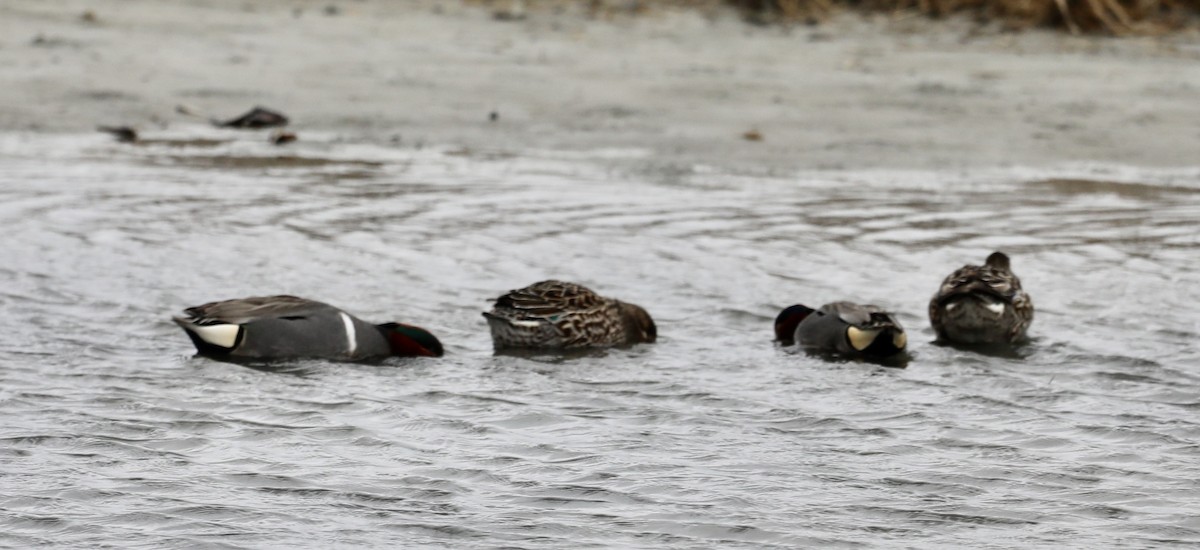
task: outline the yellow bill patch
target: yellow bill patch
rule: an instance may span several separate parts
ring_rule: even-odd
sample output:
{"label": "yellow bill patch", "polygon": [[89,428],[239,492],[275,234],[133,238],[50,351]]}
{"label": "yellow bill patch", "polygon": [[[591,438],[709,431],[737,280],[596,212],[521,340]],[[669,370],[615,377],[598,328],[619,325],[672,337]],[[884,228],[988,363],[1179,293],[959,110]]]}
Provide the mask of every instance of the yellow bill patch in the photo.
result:
{"label": "yellow bill patch", "polygon": [[854,349],[861,351],[870,346],[881,331],[880,329],[871,329],[863,330],[852,326],[847,329],[847,337]]}

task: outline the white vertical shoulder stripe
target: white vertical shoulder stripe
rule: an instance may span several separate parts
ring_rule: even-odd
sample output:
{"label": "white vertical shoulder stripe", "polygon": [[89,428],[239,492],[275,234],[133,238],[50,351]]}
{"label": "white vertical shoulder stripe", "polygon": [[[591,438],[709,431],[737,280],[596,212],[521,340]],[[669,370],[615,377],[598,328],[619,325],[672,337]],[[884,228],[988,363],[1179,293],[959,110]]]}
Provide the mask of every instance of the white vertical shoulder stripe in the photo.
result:
{"label": "white vertical shoulder stripe", "polygon": [[353,322],[350,316],[344,312],[338,312],[341,318],[345,327],[348,346],[348,355],[353,356],[357,348],[356,330]]}

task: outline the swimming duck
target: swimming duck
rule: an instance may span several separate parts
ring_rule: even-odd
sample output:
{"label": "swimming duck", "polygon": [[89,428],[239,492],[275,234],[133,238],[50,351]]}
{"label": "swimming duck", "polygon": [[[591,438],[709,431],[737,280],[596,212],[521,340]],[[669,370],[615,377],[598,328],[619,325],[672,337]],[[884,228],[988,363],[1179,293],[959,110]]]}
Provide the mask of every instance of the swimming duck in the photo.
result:
{"label": "swimming duck", "polygon": [[307,357],[354,361],[392,356],[441,356],[444,350],[437,338],[422,328],[398,323],[370,324],[335,307],[321,302],[285,295],[217,301],[185,309],[185,315],[172,318],[189,336],[200,354],[217,357],[268,360]]}
{"label": "swimming duck", "polygon": [[875,305],[862,305],[845,301],[840,301],[823,305],[817,310],[798,304],[784,309],[776,318],[774,327],[777,340],[787,347],[798,343],[802,348],[815,351],[836,352],[846,356],[879,359],[889,358],[905,351],[907,342],[906,333],[897,319],[890,313]]}
{"label": "swimming duck", "polygon": [[556,280],[547,280],[509,292],[497,298],[492,311],[482,313],[488,322],[494,344],[497,349],[507,348],[572,349],[630,345],[643,342],[650,343],[656,341],[656,326],[646,311],[639,306],[600,296],[584,286]]}
{"label": "swimming duck", "polygon": [[1034,313],[1034,307],[1028,294],[1022,289],[1020,280],[1011,270],[1009,257],[1001,252],[994,252],[986,258],[984,266],[966,265],[946,277],[937,293],[933,297],[929,305],[929,316],[939,341],[973,344],[992,343],[1016,343],[1024,339]]}

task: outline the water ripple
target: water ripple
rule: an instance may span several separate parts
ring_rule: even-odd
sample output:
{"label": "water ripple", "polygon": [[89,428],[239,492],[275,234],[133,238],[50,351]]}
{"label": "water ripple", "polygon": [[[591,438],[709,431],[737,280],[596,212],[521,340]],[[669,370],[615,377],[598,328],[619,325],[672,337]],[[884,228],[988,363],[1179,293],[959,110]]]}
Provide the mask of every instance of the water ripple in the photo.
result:
{"label": "water ripple", "polygon": [[[746,175],[702,167],[660,166],[640,152],[468,154],[311,139],[280,155],[276,147],[193,130],[202,138],[170,138],[131,148],[90,137],[0,135],[0,229],[4,230],[0,374],[1,546],[109,546],[138,540],[151,547],[297,547],[596,548],[1150,547],[1200,544],[1200,496],[1199,349],[1198,297],[1200,174],[1105,167],[995,171],[971,175],[898,173]],[[331,301],[370,319],[419,322],[443,336],[449,354],[438,361],[394,359],[372,366],[303,361],[246,368],[197,358],[167,317],[181,307],[212,299],[284,291]],[[493,356],[479,312],[499,293],[548,276],[576,280],[649,308],[660,325],[658,344],[569,358]],[[932,345],[923,310],[942,275],[997,248],[1008,251],[1039,307],[1034,344],[1012,356],[986,356]],[[910,330],[914,359],[904,370],[823,361],[774,349],[769,326],[779,306],[847,297],[893,307]]]}

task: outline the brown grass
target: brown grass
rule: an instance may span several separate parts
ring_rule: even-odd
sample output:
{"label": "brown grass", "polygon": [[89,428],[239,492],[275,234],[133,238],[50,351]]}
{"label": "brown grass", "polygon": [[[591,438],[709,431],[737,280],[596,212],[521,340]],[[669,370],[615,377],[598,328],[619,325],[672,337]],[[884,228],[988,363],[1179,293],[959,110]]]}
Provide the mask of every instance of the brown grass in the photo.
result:
{"label": "brown grass", "polygon": [[819,20],[829,16],[837,8],[895,12],[913,11],[936,18],[963,13],[972,15],[982,21],[998,21],[1010,27],[1021,28],[1040,26],[1061,28],[1073,33],[1106,33],[1116,35],[1141,34],[1157,34],[1196,25],[1200,20],[1200,0],[835,0],[810,0],[727,0],[744,12],[754,14],[770,14],[780,21]]}
{"label": "brown grass", "polygon": [[963,13],[981,22],[995,22],[1012,29],[1039,27],[1059,28],[1075,34],[1094,33],[1117,35],[1160,34],[1186,28],[1200,28],[1200,0],[466,0],[470,3],[495,7],[498,18],[507,18],[527,7],[551,6],[560,8],[570,5],[584,8],[591,15],[638,14],[660,8],[690,8],[713,12],[722,7],[734,7],[749,21],[765,24],[816,24],[841,11],[883,12],[899,15],[915,12],[935,19]]}

